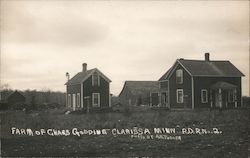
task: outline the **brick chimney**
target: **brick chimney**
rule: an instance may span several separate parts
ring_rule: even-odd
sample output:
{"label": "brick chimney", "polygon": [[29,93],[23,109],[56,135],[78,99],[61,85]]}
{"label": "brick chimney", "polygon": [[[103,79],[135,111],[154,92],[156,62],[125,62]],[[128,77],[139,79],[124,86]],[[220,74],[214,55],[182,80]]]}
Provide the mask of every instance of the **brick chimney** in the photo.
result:
{"label": "brick chimney", "polygon": [[205,53],[205,61],[210,61],[210,54],[209,53]]}
{"label": "brick chimney", "polygon": [[69,81],[70,77],[69,73],[67,71],[66,74],[67,81]]}
{"label": "brick chimney", "polygon": [[83,63],[82,66],[82,72],[86,72],[87,70],[87,63]]}

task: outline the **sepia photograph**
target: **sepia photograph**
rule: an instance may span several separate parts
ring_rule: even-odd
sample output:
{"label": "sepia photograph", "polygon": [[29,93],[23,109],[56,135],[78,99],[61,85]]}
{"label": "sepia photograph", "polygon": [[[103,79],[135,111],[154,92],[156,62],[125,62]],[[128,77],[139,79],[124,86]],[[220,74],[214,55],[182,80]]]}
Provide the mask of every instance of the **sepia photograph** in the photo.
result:
{"label": "sepia photograph", "polygon": [[250,2],[244,0],[240,1],[166,0],[52,0],[0,0],[0,157],[157,157],[186,158],[201,157],[222,158],[247,158],[250,154],[249,140],[250,116],[249,78]]}

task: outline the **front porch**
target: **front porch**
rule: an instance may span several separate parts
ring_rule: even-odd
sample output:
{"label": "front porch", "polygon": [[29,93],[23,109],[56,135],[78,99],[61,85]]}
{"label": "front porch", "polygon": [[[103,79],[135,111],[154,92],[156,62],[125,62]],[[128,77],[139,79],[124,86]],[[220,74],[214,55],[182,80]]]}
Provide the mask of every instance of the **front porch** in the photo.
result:
{"label": "front porch", "polygon": [[169,103],[169,98],[168,98],[169,96],[168,91],[163,89],[164,90],[161,90],[157,92],[151,92],[150,95],[150,104],[148,104],[152,107],[163,107],[170,108]]}
{"label": "front porch", "polygon": [[210,104],[211,108],[237,108],[237,86],[226,82],[217,82],[211,86],[210,89]]}

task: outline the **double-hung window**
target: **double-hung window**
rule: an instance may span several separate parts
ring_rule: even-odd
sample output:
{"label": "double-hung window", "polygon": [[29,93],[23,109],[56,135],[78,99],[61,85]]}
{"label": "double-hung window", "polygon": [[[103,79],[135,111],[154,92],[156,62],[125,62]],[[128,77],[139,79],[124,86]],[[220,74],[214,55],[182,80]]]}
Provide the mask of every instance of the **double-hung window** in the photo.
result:
{"label": "double-hung window", "polygon": [[178,69],[177,71],[176,69],[176,83],[178,84],[182,84],[183,82],[183,70],[182,69]]}
{"label": "double-hung window", "polygon": [[99,76],[97,72],[94,72],[92,75],[92,86],[99,86],[100,85],[100,81]]}
{"label": "double-hung window", "polygon": [[93,107],[100,107],[100,93],[93,93],[92,96],[92,103]]}
{"label": "double-hung window", "polygon": [[203,103],[207,103],[208,101],[208,94],[206,89],[202,89],[201,92],[201,102]]}
{"label": "double-hung window", "polygon": [[184,97],[183,93],[183,89],[178,89],[176,90],[176,94],[177,98],[176,96],[177,102],[178,103],[183,103],[184,102],[184,98],[182,97]]}

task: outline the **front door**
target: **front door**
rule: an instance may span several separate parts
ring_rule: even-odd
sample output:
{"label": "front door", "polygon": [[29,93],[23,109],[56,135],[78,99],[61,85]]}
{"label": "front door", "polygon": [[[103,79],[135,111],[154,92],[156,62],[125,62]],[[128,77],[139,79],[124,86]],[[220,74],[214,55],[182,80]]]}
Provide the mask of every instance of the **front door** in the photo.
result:
{"label": "front door", "polygon": [[91,97],[90,96],[86,96],[85,95],[83,104],[87,111],[87,113],[89,113],[91,106],[90,108],[91,105],[90,104],[91,102],[90,101]]}
{"label": "front door", "polygon": [[73,110],[77,109],[76,108],[76,94],[73,94],[73,99],[72,97],[73,101]]}
{"label": "front door", "polygon": [[152,103],[151,101],[152,106],[158,106],[159,104],[159,97],[158,93],[151,93],[151,99]]}
{"label": "front door", "polygon": [[166,107],[166,92],[162,92],[161,95],[161,105],[162,107]]}
{"label": "front door", "polygon": [[217,107],[221,108],[222,106],[222,94],[220,90],[216,90],[215,93],[215,107]]}

